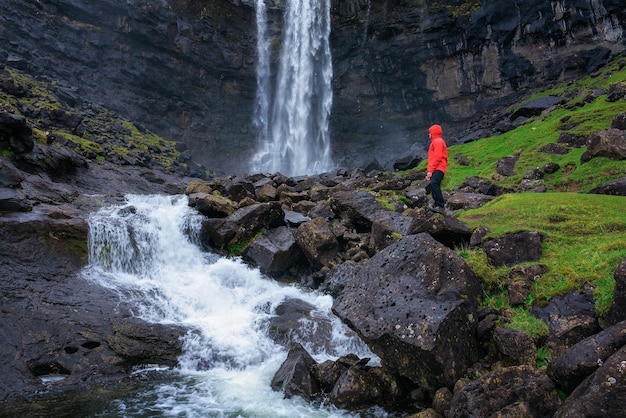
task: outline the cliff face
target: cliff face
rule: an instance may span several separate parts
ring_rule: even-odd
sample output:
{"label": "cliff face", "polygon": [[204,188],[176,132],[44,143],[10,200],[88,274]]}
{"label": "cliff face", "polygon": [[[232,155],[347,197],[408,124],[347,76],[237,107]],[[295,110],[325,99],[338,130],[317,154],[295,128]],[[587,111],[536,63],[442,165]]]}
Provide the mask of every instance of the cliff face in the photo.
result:
{"label": "cliff face", "polygon": [[[360,165],[376,157],[382,164],[405,151],[413,142],[426,142],[425,130],[433,121],[443,124],[450,140],[462,137],[469,123],[499,105],[509,102],[538,84],[591,72],[605,63],[610,54],[624,50],[626,13],[620,0],[526,1],[429,1],[333,0],[331,45],[333,49],[334,93],[331,133],[335,161],[344,166]],[[65,92],[63,101],[95,100],[158,134],[187,145],[190,158],[212,169],[241,173],[248,169],[247,159],[257,147],[252,117],[255,95],[256,35],[254,9],[251,0],[221,0],[201,1],[171,0],[141,1],[101,0],[97,2],[82,0],[4,0],[0,6],[0,63],[58,82]],[[282,1],[268,1],[271,34],[280,36]]]}

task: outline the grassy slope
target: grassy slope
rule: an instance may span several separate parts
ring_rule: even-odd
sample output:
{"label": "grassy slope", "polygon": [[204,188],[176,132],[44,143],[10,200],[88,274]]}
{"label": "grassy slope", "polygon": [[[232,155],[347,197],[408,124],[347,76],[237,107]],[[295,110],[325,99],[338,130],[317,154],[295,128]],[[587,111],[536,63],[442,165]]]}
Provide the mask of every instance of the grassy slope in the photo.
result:
{"label": "grassy slope", "polygon": [[[514,188],[518,185],[527,171],[553,161],[561,166],[560,170],[545,177],[544,182],[549,192],[540,194],[530,193],[503,195],[482,208],[459,213],[458,217],[472,228],[484,225],[490,229],[492,237],[523,230],[539,230],[544,237],[541,263],[548,267],[548,273],[535,283],[527,302],[527,308],[536,303],[543,303],[560,294],[589,285],[595,289],[596,307],[600,314],[606,313],[612,300],[614,283],[613,274],[620,262],[626,258],[626,198],[622,197],[582,194],[597,186],[626,175],[626,163],[599,157],[581,165],[580,158],[585,149],[572,149],[566,155],[553,155],[536,151],[543,145],[556,142],[565,125],[574,125],[567,133],[583,136],[609,128],[613,117],[619,113],[626,112],[626,101],[612,103],[606,102],[606,95],[601,95],[591,102],[584,105],[584,98],[614,83],[626,81],[626,70],[623,66],[624,58],[619,58],[599,75],[556,86],[532,97],[555,95],[568,98],[568,102],[549,113],[529,120],[522,126],[504,134],[449,148],[450,164],[443,186],[450,189],[458,187],[466,177],[475,176],[491,180],[496,177],[496,163],[500,158],[518,153],[520,157],[515,168],[515,175],[498,181],[501,185]],[[458,249],[484,281],[486,293],[485,305],[501,308],[509,307],[505,287],[509,268],[493,269],[480,250]],[[535,335],[545,332],[545,327],[532,323],[527,309],[516,309],[513,326]],[[456,155],[469,157],[470,165],[461,165],[452,157]],[[418,169],[426,168],[424,163]]]}

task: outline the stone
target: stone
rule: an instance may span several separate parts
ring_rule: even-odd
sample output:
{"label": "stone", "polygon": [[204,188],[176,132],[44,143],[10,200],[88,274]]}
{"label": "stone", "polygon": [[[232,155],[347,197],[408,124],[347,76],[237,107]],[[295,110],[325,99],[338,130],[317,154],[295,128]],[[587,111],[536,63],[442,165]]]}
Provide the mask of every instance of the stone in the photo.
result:
{"label": "stone", "polygon": [[[360,335],[373,352],[385,359],[385,364],[388,369],[408,379],[432,395],[440,387],[452,387],[454,383],[476,359],[477,349],[474,332],[476,324],[476,309],[482,293],[478,280],[460,257],[455,252],[440,244],[427,234],[423,233],[402,238],[363,262],[361,268],[352,271],[352,276],[342,278],[343,289],[333,304],[333,312]],[[351,273],[344,270],[340,274]]]}
{"label": "stone", "polygon": [[536,231],[529,231],[512,234],[508,234],[502,237],[486,241],[483,245],[484,250],[490,263],[495,267],[510,266],[523,262],[529,262],[538,261],[541,255],[541,235]]}
{"label": "stone", "polygon": [[329,266],[336,256],[339,250],[339,244],[328,223],[322,218],[315,218],[310,221],[302,224],[296,229],[296,241],[311,265],[315,268],[320,268],[324,266]]}
{"label": "stone", "polygon": [[606,316],[605,321],[608,325],[615,324],[626,319],[626,259],[624,259],[620,265],[616,269],[614,273],[615,286],[613,293],[613,301]]}
{"label": "stone", "polygon": [[626,132],[618,129],[610,129],[592,134],[589,139],[587,149],[581,156],[581,163],[587,162],[593,158],[598,157],[603,157],[616,160],[622,160],[626,159]]}
{"label": "stone", "polygon": [[312,401],[319,392],[319,387],[316,381],[311,374],[311,368],[316,362],[304,348],[298,343],[292,343],[287,358],[283,363],[272,379],[271,384],[272,389],[276,391],[282,391],[288,399],[298,395],[308,401]]}
{"label": "stone", "polygon": [[243,258],[259,268],[264,273],[270,275],[279,275],[298,262],[303,255],[296,242],[295,233],[296,232],[285,226],[273,228],[254,240],[246,249],[243,254]]}

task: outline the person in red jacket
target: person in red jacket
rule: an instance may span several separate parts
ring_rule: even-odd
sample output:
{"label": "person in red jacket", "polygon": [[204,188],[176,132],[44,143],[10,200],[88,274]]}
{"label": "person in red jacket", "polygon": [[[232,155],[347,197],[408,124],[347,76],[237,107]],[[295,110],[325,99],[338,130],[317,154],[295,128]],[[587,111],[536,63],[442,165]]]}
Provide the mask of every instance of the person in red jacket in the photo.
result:
{"label": "person in red jacket", "polygon": [[441,184],[447,168],[448,158],[447,146],[442,136],[442,127],[436,124],[429,127],[429,134],[431,141],[428,153],[428,162],[426,179],[430,181],[432,196],[434,200],[434,211],[443,213],[445,210],[444,206],[445,204],[441,189]]}

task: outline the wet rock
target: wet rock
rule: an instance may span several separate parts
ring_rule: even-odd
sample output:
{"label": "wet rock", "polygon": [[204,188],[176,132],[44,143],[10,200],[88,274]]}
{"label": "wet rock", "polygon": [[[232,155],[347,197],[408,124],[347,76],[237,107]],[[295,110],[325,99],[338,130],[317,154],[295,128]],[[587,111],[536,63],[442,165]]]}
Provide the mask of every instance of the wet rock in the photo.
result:
{"label": "wet rock", "polygon": [[375,368],[364,368],[356,366],[350,368],[342,374],[335,384],[332,390],[329,394],[328,399],[331,404],[339,408],[351,410],[357,410],[374,405],[389,406],[394,405],[403,394],[403,392],[395,378],[392,374],[379,367]]}
{"label": "wet rock", "polygon": [[189,205],[197,210],[204,215],[210,218],[223,218],[232,215],[236,210],[236,203],[222,196],[199,192],[189,194],[188,198],[189,200]]}
{"label": "wet rock", "polygon": [[228,246],[238,243],[242,243],[249,240],[257,234],[261,229],[282,226],[284,221],[284,212],[278,202],[269,202],[267,203],[257,203],[239,209],[227,217],[222,219],[213,218],[207,219],[203,222],[203,231],[205,235],[205,241],[219,249],[224,249]]}
{"label": "wet rock", "polygon": [[149,323],[137,318],[130,318],[113,324],[112,331],[107,341],[113,351],[125,360],[125,366],[129,367],[140,364],[154,364],[174,366],[178,363],[178,357],[182,352],[182,342],[181,338],[188,330],[181,326]]}
{"label": "wet rock", "polygon": [[322,218],[314,218],[311,221],[301,224],[296,231],[296,240],[299,246],[302,250],[307,259],[314,268],[320,268],[323,266],[329,266],[336,256],[339,250],[339,244],[328,223]]}
{"label": "wet rock", "polygon": [[273,377],[271,383],[272,390],[284,392],[286,398],[290,398],[295,396],[299,396],[311,402],[320,390],[316,381],[310,372],[311,368],[316,362],[304,348],[298,343],[292,343],[287,358]]}

